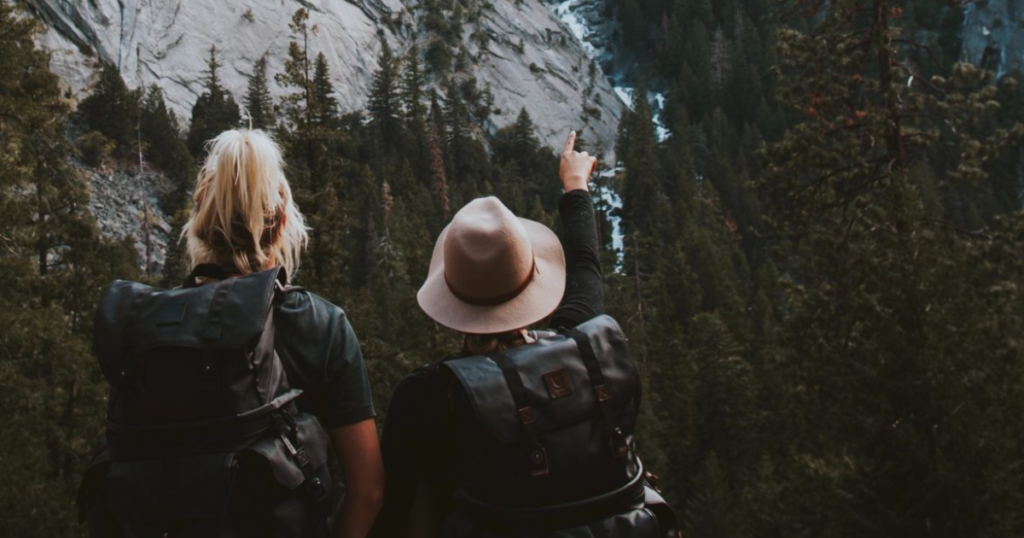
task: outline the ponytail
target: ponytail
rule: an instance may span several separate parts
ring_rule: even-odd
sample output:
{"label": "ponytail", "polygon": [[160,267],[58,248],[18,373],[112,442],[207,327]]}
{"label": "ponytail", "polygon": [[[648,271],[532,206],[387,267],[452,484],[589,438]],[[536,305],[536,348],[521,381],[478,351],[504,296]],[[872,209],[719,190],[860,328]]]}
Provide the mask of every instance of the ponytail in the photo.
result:
{"label": "ponytail", "polygon": [[308,239],[303,217],[294,203],[289,185],[283,173],[283,160],[279,148],[267,134],[260,130],[230,130],[222,133],[208,143],[208,156],[197,178],[192,216],[182,231],[182,236],[187,242],[187,253],[192,266],[204,263],[215,263],[245,274],[278,266],[284,266],[290,279],[298,272],[301,250],[306,246]]}

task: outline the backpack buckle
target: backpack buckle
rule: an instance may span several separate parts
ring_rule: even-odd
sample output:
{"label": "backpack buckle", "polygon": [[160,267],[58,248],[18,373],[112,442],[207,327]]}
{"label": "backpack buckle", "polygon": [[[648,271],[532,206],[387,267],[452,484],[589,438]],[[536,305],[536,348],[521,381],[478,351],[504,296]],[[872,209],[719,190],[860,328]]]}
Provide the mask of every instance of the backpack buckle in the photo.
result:
{"label": "backpack buckle", "polygon": [[613,455],[617,458],[621,458],[626,457],[629,453],[631,448],[627,438],[618,426],[611,431],[611,444]]}
{"label": "backpack buckle", "polygon": [[529,450],[529,457],[530,463],[536,468],[531,471],[531,476],[536,478],[548,476],[549,472],[548,462],[545,447],[534,447]]}

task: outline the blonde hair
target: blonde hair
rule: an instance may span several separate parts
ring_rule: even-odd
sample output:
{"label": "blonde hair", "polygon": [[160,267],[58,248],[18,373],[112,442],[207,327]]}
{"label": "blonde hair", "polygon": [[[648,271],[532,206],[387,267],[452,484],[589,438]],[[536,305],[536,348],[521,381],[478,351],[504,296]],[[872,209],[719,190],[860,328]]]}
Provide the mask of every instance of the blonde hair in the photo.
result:
{"label": "blonde hair", "polygon": [[271,137],[261,130],[227,130],[207,143],[208,156],[197,178],[192,216],[181,233],[187,241],[187,254],[193,267],[203,263],[213,263],[232,268],[243,274],[283,266],[290,280],[298,271],[301,252],[309,240],[303,217],[294,203],[289,185],[283,173],[283,161],[280,150]]}

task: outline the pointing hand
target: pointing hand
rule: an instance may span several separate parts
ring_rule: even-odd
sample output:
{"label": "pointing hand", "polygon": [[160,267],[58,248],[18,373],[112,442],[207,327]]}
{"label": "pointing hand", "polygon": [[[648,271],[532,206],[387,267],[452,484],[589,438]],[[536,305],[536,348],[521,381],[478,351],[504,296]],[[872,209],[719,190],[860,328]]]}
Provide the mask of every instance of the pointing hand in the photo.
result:
{"label": "pointing hand", "polygon": [[560,176],[565,192],[579,189],[588,190],[588,181],[590,176],[596,170],[597,160],[586,152],[576,152],[574,149],[577,135],[575,131],[571,131],[565,143],[561,157],[560,168]]}

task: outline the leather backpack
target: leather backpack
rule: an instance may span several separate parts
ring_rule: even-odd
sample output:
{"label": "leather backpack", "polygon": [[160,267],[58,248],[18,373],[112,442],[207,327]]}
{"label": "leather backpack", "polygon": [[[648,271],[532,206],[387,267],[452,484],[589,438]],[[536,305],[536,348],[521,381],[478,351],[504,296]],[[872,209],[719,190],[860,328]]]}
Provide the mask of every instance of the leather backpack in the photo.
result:
{"label": "leather backpack", "polygon": [[[282,268],[231,278],[218,266],[200,265],[181,288],[162,290],[134,282],[115,281],[102,297],[95,320],[94,351],[111,389],[105,435],[101,438],[79,492],[80,515],[93,536],[162,537],[280,536],[289,537],[323,536],[327,531],[332,485],[326,465],[328,438],[315,417],[297,412],[294,401],[302,392],[289,387],[286,373],[274,347],[273,311],[295,288],[287,286]],[[197,286],[197,277],[211,277],[215,282]]]}
{"label": "leather backpack", "polygon": [[609,316],[604,315],[532,343],[484,356],[450,359],[443,363],[462,389],[455,401],[460,420],[464,481],[454,496],[458,509],[442,523],[442,536],[664,536],[674,528],[673,514],[658,493],[646,485],[644,468],[635,450],[633,438],[641,395],[639,374],[619,325]]}

